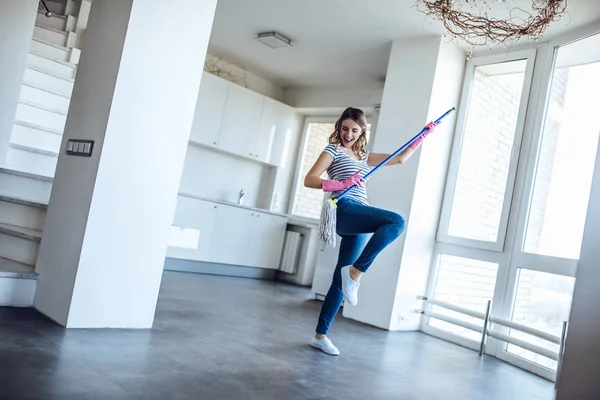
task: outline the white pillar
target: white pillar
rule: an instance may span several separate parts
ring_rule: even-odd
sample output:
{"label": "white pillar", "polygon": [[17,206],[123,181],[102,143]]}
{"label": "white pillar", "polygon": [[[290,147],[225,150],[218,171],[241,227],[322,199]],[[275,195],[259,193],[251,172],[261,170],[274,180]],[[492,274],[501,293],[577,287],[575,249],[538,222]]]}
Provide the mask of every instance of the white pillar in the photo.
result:
{"label": "white pillar", "polygon": [[600,145],[597,154],[592,186],[589,201],[580,257],[577,269],[575,285],[562,367],[558,382],[557,400],[586,399],[595,399],[600,393],[600,381],[597,376],[600,369],[600,348],[597,341],[600,336],[600,293],[599,289],[600,273],[600,206]]}
{"label": "white pillar", "polygon": [[[70,327],[150,328],[152,324],[186,151],[217,0],[203,0],[166,2],[162,0],[93,0],[85,43],[79,66],[53,186],[37,267],[39,278],[35,301],[36,308],[63,326]],[[94,151],[91,157],[70,156],[65,153],[67,139],[94,139]]]}
{"label": "white pillar", "polygon": [[[372,205],[397,212],[407,220],[407,226],[402,236],[382,252],[362,279],[359,294],[359,304],[355,307],[345,307],[344,316],[385,329],[396,330],[418,330],[421,318],[415,310],[419,305],[417,296],[425,293],[437,227],[456,117],[454,113],[447,117],[433,135],[427,138],[421,147],[406,164],[384,167],[375,173],[368,184],[369,201]],[[374,140],[374,152],[392,153],[421,130],[427,122],[436,119],[447,110],[458,105],[465,64],[465,53],[453,44],[444,44],[442,38],[437,36],[395,41],[392,46],[379,118]]]}
{"label": "white pillar", "polygon": [[0,135],[0,166],[4,163],[8,149],[18,103],[27,57],[31,43],[38,4],[38,0],[0,0]]}

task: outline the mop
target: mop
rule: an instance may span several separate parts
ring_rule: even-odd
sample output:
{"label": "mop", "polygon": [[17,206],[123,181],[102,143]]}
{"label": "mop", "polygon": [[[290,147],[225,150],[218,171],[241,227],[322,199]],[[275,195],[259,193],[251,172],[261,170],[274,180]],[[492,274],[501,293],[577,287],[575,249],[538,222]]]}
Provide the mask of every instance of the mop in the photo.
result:
{"label": "mop", "polygon": [[[356,186],[351,186],[335,198],[331,198],[325,197],[323,206],[321,211],[321,215],[319,229],[319,239],[334,248],[336,244],[336,212],[337,202],[347,194],[351,190]],[[363,177],[365,180],[376,171],[409,146],[422,135],[427,132],[428,128],[424,128],[424,129],[379,164]],[[455,110],[454,106],[435,121],[436,124],[440,123],[442,119]]]}

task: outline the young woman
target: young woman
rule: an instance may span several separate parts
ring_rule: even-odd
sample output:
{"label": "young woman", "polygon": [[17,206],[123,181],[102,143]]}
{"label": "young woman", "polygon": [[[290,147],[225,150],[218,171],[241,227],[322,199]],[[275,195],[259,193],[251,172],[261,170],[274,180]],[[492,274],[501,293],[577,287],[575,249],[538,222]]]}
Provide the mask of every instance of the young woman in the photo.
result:
{"label": "young woman", "polygon": [[[323,303],[315,334],[310,344],[330,355],[339,355],[339,351],[327,336],[328,331],[345,297],[347,304],[356,305],[358,300],[357,294],[361,277],[368,269],[378,254],[401,234],[405,227],[405,221],[399,214],[370,206],[368,202],[363,176],[369,172],[371,166],[375,166],[387,158],[390,154],[372,153],[366,151],[367,120],[362,110],[350,107],[345,110],[335,124],[335,131],[330,135],[329,143],[307,174],[304,181],[305,186],[322,190],[336,196],[349,187],[357,185],[337,202],[336,217],[336,232],[341,237],[338,259],[330,288]],[[385,165],[402,164],[408,160],[416,149],[420,146],[425,136],[432,133],[436,123],[427,124],[428,131]],[[326,171],[329,179],[319,178]],[[372,237],[367,241],[369,233],[373,233]]]}

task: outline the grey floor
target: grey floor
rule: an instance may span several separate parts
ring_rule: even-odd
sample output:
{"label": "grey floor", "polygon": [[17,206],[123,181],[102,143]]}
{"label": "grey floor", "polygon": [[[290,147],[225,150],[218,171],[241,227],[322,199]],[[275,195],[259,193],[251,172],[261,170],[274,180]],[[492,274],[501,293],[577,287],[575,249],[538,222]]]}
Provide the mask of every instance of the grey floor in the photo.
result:
{"label": "grey floor", "polygon": [[310,300],[310,291],[282,284],[243,279],[168,272],[164,276],[154,327],[152,331],[63,330],[30,309],[0,308],[0,399],[82,400],[87,399],[155,399],[168,400],[191,399],[371,399],[516,400],[554,399],[553,384],[490,357],[480,359],[475,352],[419,333],[389,333],[338,317],[331,332],[334,341],[342,352],[342,357],[330,357],[308,346],[321,303]]}

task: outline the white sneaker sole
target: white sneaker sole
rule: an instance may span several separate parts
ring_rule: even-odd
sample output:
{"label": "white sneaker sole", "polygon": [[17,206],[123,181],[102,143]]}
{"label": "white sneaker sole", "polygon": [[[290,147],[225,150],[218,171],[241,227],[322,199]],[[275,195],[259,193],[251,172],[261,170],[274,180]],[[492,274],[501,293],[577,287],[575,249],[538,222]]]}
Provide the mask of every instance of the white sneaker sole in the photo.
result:
{"label": "white sneaker sole", "polygon": [[310,345],[314,348],[319,350],[325,353],[326,354],[333,356],[338,356],[340,355],[339,351],[336,353],[330,352],[325,349],[322,347],[316,344],[311,342]]}

